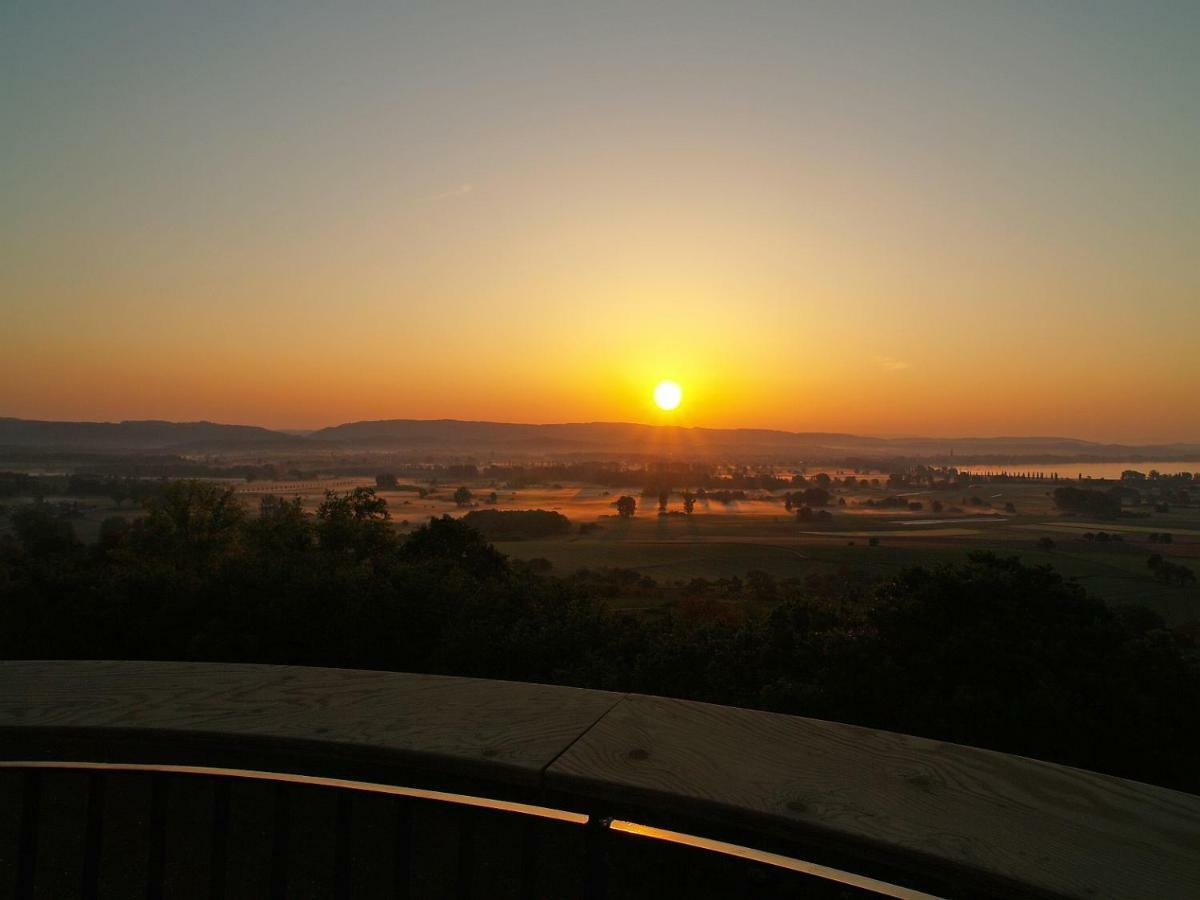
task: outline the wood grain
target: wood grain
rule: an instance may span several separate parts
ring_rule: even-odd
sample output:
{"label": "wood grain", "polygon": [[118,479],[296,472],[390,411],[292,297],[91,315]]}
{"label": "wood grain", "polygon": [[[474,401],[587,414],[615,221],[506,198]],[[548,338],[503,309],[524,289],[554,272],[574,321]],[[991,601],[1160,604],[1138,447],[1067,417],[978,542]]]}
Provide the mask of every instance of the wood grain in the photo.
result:
{"label": "wood grain", "polygon": [[806,844],[844,849],[917,871],[944,868],[955,882],[964,873],[978,874],[985,893],[1007,892],[998,886],[1006,881],[1034,896],[1200,898],[1200,797],[1020,757],[834,723],[692,702],[637,696],[626,698],[547,770],[547,787],[617,805],[639,807],[650,817],[679,816],[714,825],[792,836],[800,849]]}
{"label": "wood grain", "polygon": [[[690,702],[556,687],[437,676],[271,666],[130,662],[0,662],[0,759],[207,764],[216,757],[246,769],[341,777],[345,759],[370,760],[394,784],[435,786],[468,777],[482,796],[503,798],[507,789],[599,817],[618,813],[651,824],[805,858],[951,895],[1071,897],[1200,897],[1200,797],[1008,755],[833,723]],[[448,804],[376,797],[343,804],[335,790],[229,780],[176,782],[173,775],[105,775],[103,840],[96,856],[101,885],[182,878],[181,890],[222,883],[226,897],[325,892],[332,883],[434,895],[450,881],[480,893],[479,877],[513,887],[528,880],[568,884],[587,870],[584,828],[541,822],[522,837],[511,814],[465,812]],[[88,775],[40,772],[33,777],[47,788],[37,805],[36,853],[13,859],[22,837],[15,822],[30,782],[10,775],[0,782],[9,810],[0,830],[0,881],[11,887],[24,866],[35,866],[34,892],[67,896],[80,886]],[[692,858],[693,851],[662,850],[649,843],[627,851],[648,861]],[[658,875],[684,870],[703,884],[719,880],[695,867],[667,864]],[[310,838],[341,829],[355,838],[321,847]],[[119,859],[122,846],[136,849],[136,859]],[[179,847],[197,848],[195,857],[182,857]]]}
{"label": "wood grain", "polygon": [[468,776],[537,788],[543,769],[618,700],[620,695],[561,687],[427,675],[281,666],[154,662],[0,661],[0,739],[32,741],[41,731],[59,748],[98,730],[124,733],[145,751],[149,739],[159,737],[182,744],[185,739],[207,739],[213,746],[240,749],[249,757],[252,747],[307,748],[314,752],[390,760],[407,769]]}

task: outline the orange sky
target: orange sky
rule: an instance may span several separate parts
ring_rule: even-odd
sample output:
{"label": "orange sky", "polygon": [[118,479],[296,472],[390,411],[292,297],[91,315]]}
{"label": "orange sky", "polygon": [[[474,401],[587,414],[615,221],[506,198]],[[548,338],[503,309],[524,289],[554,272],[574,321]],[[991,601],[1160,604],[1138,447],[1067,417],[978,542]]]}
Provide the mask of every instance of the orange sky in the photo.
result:
{"label": "orange sky", "polygon": [[468,17],[426,7],[209,15],[133,4],[97,7],[78,19],[43,16],[36,7],[11,14],[12,76],[0,104],[10,138],[0,147],[1,415],[73,419],[169,418],[312,427],[364,418],[471,418],[507,421],[666,420],[650,403],[652,385],[669,376],[684,385],[685,403],[668,420],[698,425],[937,435],[1051,434],[1134,442],[1200,439],[1200,248],[1200,65],[1186,36],[1200,23],[1185,6],[1069,15],[1025,7],[765,4],[754,18],[717,4],[641,5],[569,12],[516,4],[504,14],[483,4]]}

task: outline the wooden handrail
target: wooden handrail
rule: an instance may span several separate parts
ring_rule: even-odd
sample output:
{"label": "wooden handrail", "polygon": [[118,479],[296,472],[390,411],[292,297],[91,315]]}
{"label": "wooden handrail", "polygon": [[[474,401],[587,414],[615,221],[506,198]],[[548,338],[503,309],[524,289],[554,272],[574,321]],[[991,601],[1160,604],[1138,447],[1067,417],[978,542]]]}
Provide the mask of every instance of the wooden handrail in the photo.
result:
{"label": "wooden handrail", "polygon": [[15,661],[0,663],[0,762],[105,763],[237,769],[395,785],[536,804],[587,815],[593,822],[615,818],[770,853],[790,855],[947,895],[1077,897],[1200,897],[1200,796],[1005,754],[829,722],[671,699],[551,686],[440,676],[279,666],[158,662]]}

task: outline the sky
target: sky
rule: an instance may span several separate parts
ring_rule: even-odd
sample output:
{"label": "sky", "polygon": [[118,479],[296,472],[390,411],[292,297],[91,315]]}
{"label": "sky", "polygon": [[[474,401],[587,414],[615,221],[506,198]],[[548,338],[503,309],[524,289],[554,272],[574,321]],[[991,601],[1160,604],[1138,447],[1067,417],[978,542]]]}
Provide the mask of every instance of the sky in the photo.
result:
{"label": "sky", "polygon": [[[54,419],[203,419],[300,428],[373,418],[455,418],[531,422],[613,420],[873,434],[1054,435],[1136,442],[1200,439],[1200,2],[798,2],[227,3],[7,1],[0,20],[0,415]],[[670,414],[653,407],[651,389],[663,377],[683,385],[684,401]]]}

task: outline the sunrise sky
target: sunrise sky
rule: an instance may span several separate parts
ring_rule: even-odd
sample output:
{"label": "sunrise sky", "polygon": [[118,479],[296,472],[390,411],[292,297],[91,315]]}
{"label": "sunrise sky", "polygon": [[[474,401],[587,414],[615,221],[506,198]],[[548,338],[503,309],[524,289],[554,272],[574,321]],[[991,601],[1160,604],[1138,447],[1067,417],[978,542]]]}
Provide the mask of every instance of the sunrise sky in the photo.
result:
{"label": "sunrise sky", "polygon": [[[445,417],[535,422],[618,420],[891,434],[1052,434],[1125,441],[1200,440],[1200,3],[732,2],[477,3],[13,3],[0,8],[0,415],[70,419],[173,418],[308,427],[366,418]],[[667,377],[683,385],[684,401],[670,414],[653,406],[652,387]]]}

